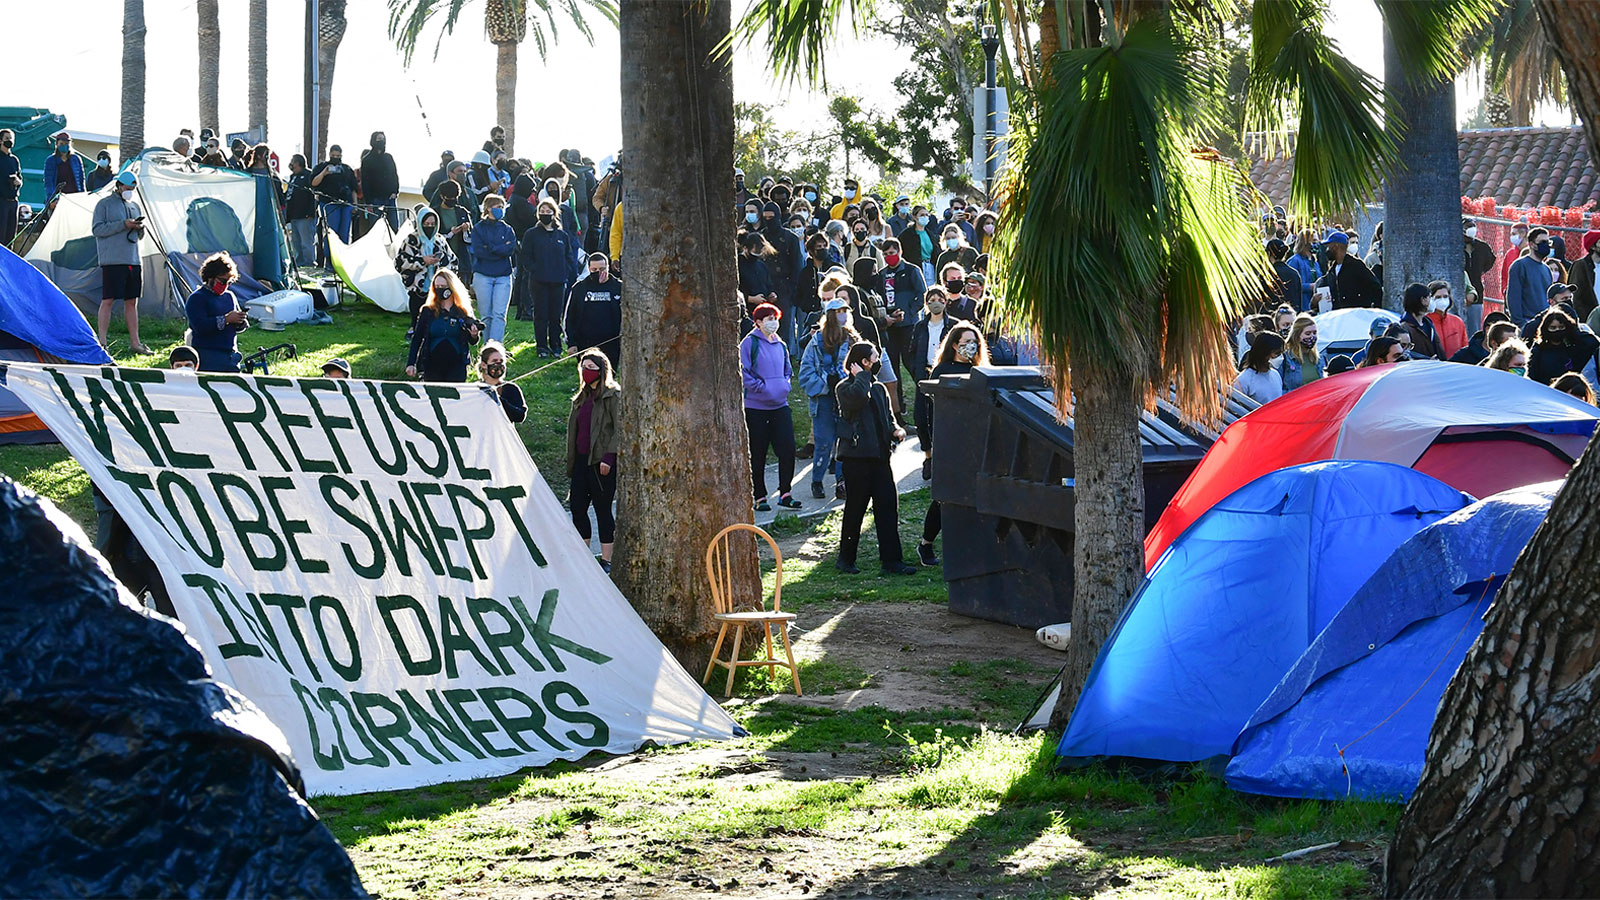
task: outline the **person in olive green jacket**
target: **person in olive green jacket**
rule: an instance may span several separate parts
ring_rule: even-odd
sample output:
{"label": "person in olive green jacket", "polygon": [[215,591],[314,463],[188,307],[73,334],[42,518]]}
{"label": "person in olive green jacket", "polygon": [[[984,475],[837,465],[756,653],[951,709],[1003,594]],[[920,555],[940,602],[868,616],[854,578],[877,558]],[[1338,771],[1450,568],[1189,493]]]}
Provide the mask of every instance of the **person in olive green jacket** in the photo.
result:
{"label": "person in olive green jacket", "polygon": [[568,500],[574,525],[585,542],[590,540],[589,508],[593,506],[601,544],[601,568],[609,572],[614,540],[615,524],[612,508],[616,487],[616,471],[620,426],[620,387],[615,379],[608,357],[598,348],[588,348],[578,355],[579,388],[572,397],[566,437],[566,462],[571,481]]}

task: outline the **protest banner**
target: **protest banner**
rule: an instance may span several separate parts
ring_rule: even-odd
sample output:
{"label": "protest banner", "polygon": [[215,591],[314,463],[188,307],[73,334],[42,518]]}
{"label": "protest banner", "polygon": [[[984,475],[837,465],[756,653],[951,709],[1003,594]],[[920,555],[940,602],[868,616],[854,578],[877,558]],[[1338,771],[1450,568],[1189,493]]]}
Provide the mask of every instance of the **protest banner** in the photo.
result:
{"label": "protest banner", "polygon": [[731,737],[736,725],[666,651],[598,566],[488,390],[482,386],[186,374],[143,369],[11,365],[5,384],[28,404],[87,470],[158,566],[180,619],[218,679],[237,688],[285,732],[312,794],[358,793],[501,774],[594,751],[629,752],[644,744]]}

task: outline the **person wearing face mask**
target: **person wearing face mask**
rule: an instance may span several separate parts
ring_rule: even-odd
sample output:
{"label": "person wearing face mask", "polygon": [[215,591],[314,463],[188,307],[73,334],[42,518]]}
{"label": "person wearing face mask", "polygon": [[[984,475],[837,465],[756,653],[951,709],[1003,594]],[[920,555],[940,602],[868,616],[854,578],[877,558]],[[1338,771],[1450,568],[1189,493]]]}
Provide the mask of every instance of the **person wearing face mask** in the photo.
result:
{"label": "person wearing face mask", "polygon": [[[767,261],[777,299],[777,307],[786,313],[781,319],[780,334],[786,345],[793,346],[794,338],[791,319],[794,311],[798,281],[804,262],[804,254],[801,239],[783,226],[782,204],[775,200],[765,204],[761,211],[760,234],[775,251]],[[773,191],[786,192],[785,186],[780,183]]]}
{"label": "person wearing face mask", "polygon": [[86,182],[82,159],[73,151],[69,134],[64,131],[55,136],[55,152],[46,158],[43,167],[43,183],[48,191],[63,193],[83,192]]}
{"label": "person wearing face mask", "polygon": [[303,155],[295,154],[290,158],[284,214],[289,226],[289,233],[296,266],[312,266],[316,260],[317,248],[316,238],[317,208],[315,196],[310,184],[311,176]]}
{"label": "person wearing face mask", "polygon": [[103,150],[96,156],[96,168],[88,174],[86,182],[88,192],[94,192],[98,191],[113,180],[116,174],[111,165],[111,159],[108,152]]}
{"label": "person wearing face mask", "polygon": [[18,227],[19,195],[23,182],[20,159],[13,152],[15,135],[12,129],[0,129],[0,245],[9,246],[15,238]]}
{"label": "person wearing face mask", "polygon": [[844,219],[847,208],[860,203],[861,195],[859,183],[856,179],[847,178],[844,183],[843,197],[832,206],[830,216],[832,220],[840,220]]}
{"label": "person wearing face mask", "polygon": [[394,157],[386,151],[386,134],[381,131],[375,131],[369,137],[369,148],[362,151],[360,160],[359,183],[365,205],[380,207],[392,230],[399,231],[399,218],[396,203],[399,187],[397,168]]}
{"label": "person wearing face mask", "polygon": [[843,261],[846,268],[851,269],[859,259],[870,259],[880,268],[883,262],[881,247],[871,241],[869,228],[865,219],[855,221],[851,228],[851,239],[845,247]]}
{"label": "person wearing face mask", "polygon": [[1404,289],[1402,300],[1404,312],[1399,324],[1411,338],[1413,359],[1443,359],[1439,345],[1437,330],[1428,315],[1431,309],[1432,297],[1425,285],[1413,282]]}
{"label": "person wearing face mask", "polygon": [[1243,367],[1233,382],[1234,389],[1262,404],[1266,404],[1280,397],[1284,392],[1283,380],[1279,371],[1285,348],[1284,338],[1272,332],[1264,332],[1255,336],[1245,357]]}
{"label": "person wearing face mask", "polygon": [[917,570],[904,562],[898,527],[898,492],[890,460],[895,445],[905,438],[905,431],[895,423],[885,388],[875,379],[882,366],[880,351],[868,341],[855,343],[846,354],[844,375],[833,392],[841,415],[836,453],[841,458],[849,491],[846,497],[836,569],[847,574],[860,574],[856,565],[860,536],[860,527],[869,503],[873,510],[877,529],[881,570],[884,575],[912,575]]}
{"label": "person wearing face mask", "polygon": [[765,478],[765,467],[769,449],[778,457],[778,506],[788,509],[798,509],[803,505],[792,497],[791,488],[795,466],[795,437],[789,398],[793,373],[792,362],[780,334],[779,320],[782,314],[777,306],[763,303],[752,311],[753,327],[739,345],[745,412],[750,443],[750,461],[756,511],[771,511]]}
{"label": "person wearing face mask", "polygon": [[745,206],[754,197],[754,193],[748,189],[746,182],[746,176],[742,169],[736,168],[734,173],[735,203],[739,206]]}
{"label": "person wearing face mask", "polygon": [[974,231],[976,238],[973,242],[977,251],[981,255],[986,255],[991,252],[994,237],[997,226],[997,217],[994,212],[986,210],[978,214],[974,227]]}
{"label": "person wearing face mask", "polygon": [[814,499],[825,498],[823,479],[830,471],[836,476],[835,497],[842,500],[846,495],[845,483],[834,455],[839,416],[834,389],[842,375],[844,359],[851,346],[860,340],[846,300],[833,297],[824,302],[820,328],[805,346],[800,367],[800,386],[807,396],[813,431],[814,458],[811,473],[811,491]]}
{"label": "person wearing face mask", "polygon": [[748,311],[761,304],[776,304],[778,299],[774,288],[768,260],[776,255],[776,251],[766,241],[759,232],[740,232],[737,241],[739,251],[738,260],[739,290],[745,301],[744,309]]}
{"label": "person wearing face mask", "polygon": [[612,504],[616,489],[616,468],[620,447],[620,387],[611,370],[609,359],[595,348],[582,351],[578,358],[579,387],[572,397],[566,435],[566,459],[570,482],[568,503],[575,528],[586,544],[590,539],[589,509],[593,507],[601,548],[600,566],[610,573],[615,527]]}
{"label": "person wearing face mask", "polygon": [[752,199],[743,204],[739,226],[739,232],[744,233],[759,230],[762,204],[758,199]]}
{"label": "person wearing face mask", "polygon": [[559,357],[562,353],[562,328],[563,304],[574,275],[575,246],[572,237],[560,227],[556,202],[547,198],[540,200],[536,210],[538,223],[522,236],[519,262],[527,273],[525,286],[534,317],[539,358]]}
{"label": "person wearing face mask", "polygon": [[1571,264],[1570,273],[1570,283],[1574,292],[1574,309],[1579,321],[1584,321],[1597,310],[1596,277],[1597,267],[1600,267],[1600,231],[1591,230],[1582,235],[1581,242],[1584,256]]}
{"label": "person wearing face mask", "polygon": [[1500,259],[1500,282],[1503,293],[1509,283],[1509,270],[1513,263],[1528,252],[1527,238],[1530,227],[1525,218],[1511,225],[1508,237],[1510,247]]}
{"label": "person wearing face mask", "polygon": [[[989,366],[991,362],[986,341],[980,330],[970,323],[957,323],[950,327],[938,352],[938,361],[928,374],[928,380],[935,381],[946,375],[967,375],[974,366]],[[922,535],[917,547],[920,564],[931,567],[939,565],[940,561],[934,549],[934,542],[942,529],[942,507],[938,500],[933,500],[925,515]],[[924,450],[924,480],[931,479],[931,442],[934,432],[934,406],[931,397],[924,394],[919,386],[919,399],[926,396],[926,423],[918,425],[919,435],[926,434],[927,440],[920,440]]]}
{"label": "person wearing face mask", "polygon": [[1493,270],[1497,257],[1490,245],[1479,238],[1479,229],[1475,220],[1465,216],[1462,221],[1463,237],[1463,269],[1472,292],[1477,298],[1477,303],[1468,303],[1464,309],[1468,326],[1473,330],[1479,329],[1482,313],[1481,304],[1484,293],[1483,279],[1485,274]]}
{"label": "person wearing face mask", "polygon": [[825,234],[818,232],[806,237],[805,246],[806,257],[798,277],[795,299],[795,306],[809,319],[804,322],[796,321],[794,329],[794,348],[798,349],[805,339],[811,325],[816,323],[809,318],[819,315],[823,309],[819,290],[826,273],[833,265],[828,253],[829,247]]}
{"label": "person wearing face mask", "polygon": [[1529,352],[1527,346],[1521,339],[1512,337],[1495,349],[1483,364],[1486,368],[1504,371],[1520,377],[1526,377]]}
{"label": "person wearing face mask", "polygon": [[902,194],[895,200],[892,214],[888,218],[888,222],[892,235],[897,237],[914,223],[910,198]]}
{"label": "person wearing face mask", "polygon": [[470,346],[479,343],[481,325],[473,316],[470,297],[456,272],[442,268],[434,277],[429,294],[417,317],[410,344],[406,372],[407,377],[421,376],[424,381],[458,383],[466,380]]}
{"label": "person wearing face mask", "polygon": [[135,199],[136,178],[131,171],[119,174],[114,188],[95,204],[91,229],[96,241],[97,256],[102,275],[102,300],[98,310],[98,334],[101,345],[106,347],[112,310],[116,302],[122,302],[132,350],[145,355],[151,352],[139,339],[137,306],[142,286],[139,246],[145,230],[143,213]]}
{"label": "person wearing face mask", "polygon": [[875,246],[880,246],[884,240],[896,234],[882,215],[879,205],[875,201],[867,200],[862,207],[862,221],[866,224],[867,232],[867,240]]}
{"label": "person wearing face mask", "polygon": [[1466,346],[1468,338],[1465,322],[1459,317],[1454,315],[1449,311],[1452,305],[1450,284],[1441,280],[1436,280],[1428,283],[1429,301],[1427,317],[1431,322],[1437,336],[1436,343],[1442,359],[1449,359]]}
{"label": "person wearing face mask", "polygon": [[412,328],[415,329],[419,310],[423,307],[439,270],[455,270],[458,264],[456,256],[441,230],[439,215],[432,208],[424,207],[416,215],[417,227],[402,243],[395,260],[395,267],[408,290]]}
{"label": "person wearing face mask", "polygon": [[1600,342],[1594,335],[1580,331],[1575,319],[1562,309],[1552,308],[1543,315],[1527,361],[1527,377],[1547,385],[1565,373],[1582,374],[1586,369],[1596,365]]}
{"label": "person wearing face mask", "polygon": [[342,148],[337,144],[331,144],[328,151],[328,159],[320,163],[312,172],[311,185],[318,191],[323,202],[323,216],[329,230],[339,236],[347,244],[351,238],[352,206],[355,200],[357,181],[354,170],[342,161]]}
{"label": "person wearing face mask", "polygon": [[[885,333],[889,366],[897,372],[904,371],[909,375],[913,374],[910,354],[914,327],[921,309],[922,298],[927,289],[919,267],[909,262],[902,254],[902,243],[897,239],[890,239],[884,242],[884,265],[877,273],[873,288],[883,298],[889,319]],[[904,399],[896,381],[896,409],[905,409]]]}
{"label": "person wearing face mask", "polygon": [[976,301],[966,294],[966,275],[961,266],[953,262],[947,262],[939,269],[939,281],[936,286],[941,287],[946,294],[947,312],[950,317],[959,320],[976,322],[979,314]]}
{"label": "person wearing face mask", "polygon": [[505,379],[510,358],[502,344],[498,341],[490,340],[484,343],[478,352],[477,369],[480,381],[494,392],[495,397],[509,421],[514,424],[523,422],[527,415],[526,400],[519,386]]}
{"label": "person wearing face mask", "polygon": [[953,223],[944,226],[941,232],[941,250],[935,260],[935,268],[941,271],[950,263],[958,264],[964,271],[970,269],[976,261],[978,254],[977,250],[970,245],[962,229]]}
{"label": "person wearing face mask", "polygon": [[1536,226],[1528,230],[1526,243],[1530,253],[1512,262],[1506,284],[1506,310],[1516,324],[1523,326],[1547,306],[1545,301],[1548,289],[1555,281],[1544,261],[1549,257],[1551,245],[1546,228]]}
{"label": "person wearing face mask", "polygon": [[517,248],[517,235],[505,221],[506,203],[498,194],[490,193],[481,200],[483,215],[473,232],[473,240],[468,246],[473,259],[473,288],[482,310],[487,338],[492,341],[503,341],[512,285],[513,261]]}
{"label": "person wearing face mask", "polygon": [[237,350],[237,334],[248,327],[246,315],[229,286],[238,279],[236,267],[228,253],[220,252],[208,257],[200,269],[201,286],[188,297],[184,305],[190,334],[188,342],[199,355],[199,370],[205,372],[238,373],[241,357]]}
{"label": "person wearing face mask", "polygon": [[921,270],[925,284],[931,284],[935,281],[934,262],[939,252],[933,231],[934,224],[927,208],[919,205],[911,209],[911,224],[898,235],[905,261]]}
{"label": "person wearing face mask", "polygon": [[608,260],[605,254],[596,252],[587,257],[588,272],[585,278],[573,286],[568,295],[564,324],[568,342],[572,348],[594,347],[600,349],[610,360],[613,371],[619,371],[620,343],[622,328],[621,280],[610,273]]}
{"label": "person wearing face mask", "polygon": [[1366,307],[1371,309],[1381,305],[1382,293],[1381,284],[1360,258],[1356,256],[1348,236],[1340,230],[1329,234],[1325,242],[1328,260],[1324,275],[1316,282],[1316,287],[1325,289],[1334,309]]}
{"label": "person wearing face mask", "polygon": [[[921,316],[913,331],[911,347],[907,362],[913,385],[918,385],[929,378],[933,368],[939,363],[939,355],[947,332],[957,320],[948,313],[949,296],[942,287],[935,286],[926,291],[923,299]],[[923,457],[922,474],[925,481],[932,478],[931,457],[932,438],[931,427],[931,399],[926,393],[914,388],[913,419]]]}
{"label": "person wearing face mask", "polygon": [[1323,377],[1322,363],[1316,348],[1318,332],[1315,318],[1308,313],[1298,313],[1290,329],[1279,371],[1282,381],[1282,389],[1286,393]]}

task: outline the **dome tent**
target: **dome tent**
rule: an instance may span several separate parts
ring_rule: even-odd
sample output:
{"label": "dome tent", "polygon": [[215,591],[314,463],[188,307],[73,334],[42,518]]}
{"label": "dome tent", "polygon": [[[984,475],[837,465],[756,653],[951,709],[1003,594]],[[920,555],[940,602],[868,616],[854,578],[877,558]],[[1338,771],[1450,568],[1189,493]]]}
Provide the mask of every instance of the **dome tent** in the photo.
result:
{"label": "dome tent", "polygon": [[1227,755],[1248,718],[1354,592],[1396,547],[1420,528],[1472,502],[1472,498],[1428,476],[1397,465],[1363,461],[1335,461],[1291,467],[1260,477],[1213,506],[1170,547],[1130,602],[1094,664],[1057,750],[1066,758],[1116,757],[1173,761],[1199,761]]}
{"label": "dome tent", "polygon": [[1534,381],[1494,369],[1435,361],[1415,361],[1365,368],[1316,381],[1267,404],[1228,426],[1165,510],[1145,541],[1146,566],[1152,568],[1171,542],[1212,505],[1255,478],[1285,466],[1330,459],[1361,459],[1391,462],[1427,473],[1477,497],[1564,477],[1594,431],[1600,409]]}
{"label": "dome tent", "polygon": [[[111,358],[98,343],[94,332],[80,312],[60,290],[39,272],[4,247],[0,245],[0,362],[63,362],[79,364],[111,364]],[[0,385],[0,444],[55,442],[54,436],[20,398]]]}
{"label": "dome tent", "polygon": [[1284,797],[1409,799],[1420,778],[1430,732],[1445,689],[1483,627],[1484,616],[1514,562],[1548,512],[1560,483],[1547,483],[1500,493],[1471,505],[1420,530],[1391,555],[1336,616],[1257,710],[1239,735],[1225,777],[1236,790]]}

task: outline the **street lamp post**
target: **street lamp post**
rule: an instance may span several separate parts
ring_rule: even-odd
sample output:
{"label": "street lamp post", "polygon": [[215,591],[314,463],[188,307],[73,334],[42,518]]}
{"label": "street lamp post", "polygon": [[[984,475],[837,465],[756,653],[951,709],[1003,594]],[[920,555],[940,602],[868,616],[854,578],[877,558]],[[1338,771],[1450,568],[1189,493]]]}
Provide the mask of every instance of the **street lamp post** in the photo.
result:
{"label": "street lamp post", "polygon": [[995,174],[995,155],[997,138],[996,115],[996,55],[999,45],[999,40],[996,27],[991,24],[983,24],[981,30],[981,45],[986,55],[984,144],[985,152],[984,170],[985,178],[985,202],[992,206],[993,185]]}

